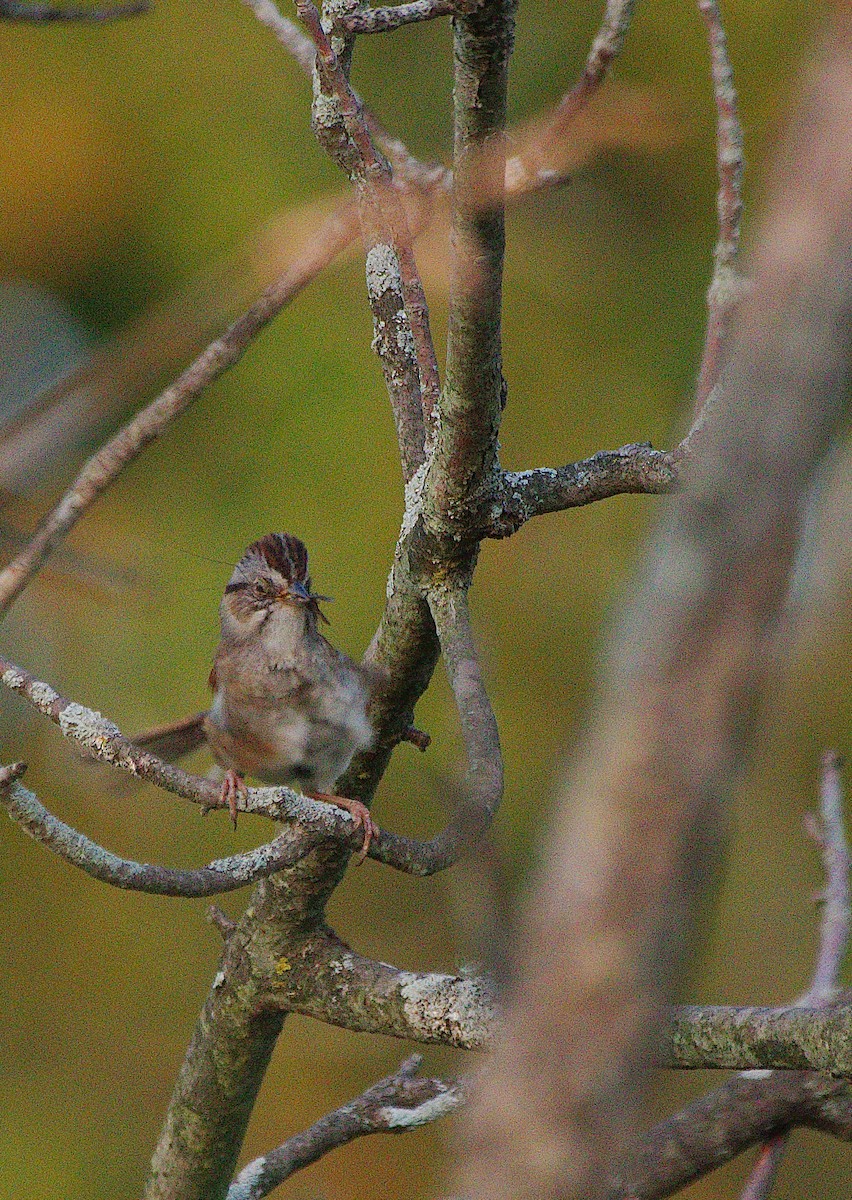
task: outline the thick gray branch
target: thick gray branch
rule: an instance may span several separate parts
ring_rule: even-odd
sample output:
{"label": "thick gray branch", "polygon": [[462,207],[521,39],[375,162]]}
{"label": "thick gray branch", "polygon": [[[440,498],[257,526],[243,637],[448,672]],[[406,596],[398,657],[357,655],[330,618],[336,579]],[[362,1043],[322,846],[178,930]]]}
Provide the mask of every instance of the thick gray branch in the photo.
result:
{"label": "thick gray branch", "polygon": [[260,1200],[297,1171],[309,1165],[331,1151],[362,1136],[379,1133],[403,1133],[416,1129],[453,1111],[463,1100],[460,1083],[432,1078],[416,1079],[415,1075],[422,1061],[419,1055],[414,1055],[403,1063],[397,1072],[374,1085],[358,1097],[323,1117],[308,1129],[290,1138],[281,1146],[247,1165],[234,1180],[227,1194],[227,1200]]}
{"label": "thick gray branch", "polygon": [[40,803],[35,795],[14,780],[22,771],[23,763],[0,769],[0,806],[34,839],[70,864],[99,880],[121,889],[188,898],[206,897],[236,890],[294,863],[311,848],[303,839],[295,840],[291,831],[284,832],[272,842],[253,850],[213,862],[199,869],[177,869],[125,860],[108,851],[55,817]]}

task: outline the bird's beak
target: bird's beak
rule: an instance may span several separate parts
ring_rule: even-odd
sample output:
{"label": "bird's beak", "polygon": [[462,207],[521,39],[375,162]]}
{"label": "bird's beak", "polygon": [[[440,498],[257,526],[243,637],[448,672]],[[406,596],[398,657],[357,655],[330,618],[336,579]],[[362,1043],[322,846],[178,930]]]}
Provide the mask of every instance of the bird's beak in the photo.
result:
{"label": "bird's beak", "polygon": [[289,585],[289,589],[285,598],[289,600],[294,600],[299,603],[306,604],[310,604],[312,599],[311,595],[306,589],[302,583],[293,581]]}

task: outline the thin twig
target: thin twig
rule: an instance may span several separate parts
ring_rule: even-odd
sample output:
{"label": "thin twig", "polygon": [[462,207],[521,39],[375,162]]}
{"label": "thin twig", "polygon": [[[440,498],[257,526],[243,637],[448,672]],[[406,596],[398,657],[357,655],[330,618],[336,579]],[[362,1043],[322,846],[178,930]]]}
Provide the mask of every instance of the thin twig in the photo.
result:
{"label": "thin twig", "polygon": [[714,270],[707,297],[708,314],[704,349],[696,387],[695,416],[699,415],[717,381],[722,364],[731,317],[744,292],[744,282],[734,269],[739,244],[742,209],[742,183],[744,170],[743,137],[738,115],[737,97],[718,0],[698,0],[698,6],[707,28],[711,54],[711,70],[717,115],[716,130],[716,154],[719,185],[717,200],[718,238],[714,252]]}
{"label": "thin twig", "polygon": [[545,116],[536,135],[521,152],[509,158],[506,163],[506,190],[520,194],[565,182],[565,175],[553,169],[550,161],[552,148],[566,137],[574,120],[605,81],[612,61],[620,53],[630,26],[635,0],[608,0],[601,25],[593,41],[580,77],[571,90],[565,94],[552,113]]}
{"label": "thin twig", "polygon": [[206,897],[239,889],[298,861],[311,847],[288,830],[271,842],[254,850],[212,862],[200,869],[177,869],[135,862],[118,857],[55,817],[42,805],[34,794],[16,781],[26,768],[24,763],[0,768],[0,806],[33,838],[59,857],[93,877],[120,889],[187,898]]}
{"label": "thin twig", "polygon": [[44,4],[35,4],[19,3],[14,0],[0,0],[0,19],[23,22],[40,23],[62,22],[67,23],[102,23],[148,13],[153,9],[152,0],[133,0],[108,7],[94,7],[90,8],[74,6],[59,7],[55,8]]}
{"label": "thin twig", "polygon": [[439,17],[460,15],[473,11],[481,0],[438,0],[411,0],[411,2],[391,7],[368,8],[339,17],[335,23],[343,32],[356,35],[388,32],[409,24],[432,20]]}
{"label": "thin twig", "polygon": [[[820,847],[826,882],[820,897],[823,903],[818,957],[809,989],[797,1002],[797,1006],[819,1008],[831,1005],[837,996],[839,973],[848,948],[852,915],[850,908],[850,856],[844,828],[841,772],[842,761],[836,752],[830,751],[823,756],[821,768],[819,817],[807,822],[807,830]],[[741,1195],[741,1200],[766,1200],[772,1188],[789,1140],[789,1133],[783,1132],[766,1142]]]}
{"label": "thin twig", "polygon": [[[331,112],[328,104],[314,104],[315,131],[330,156],[349,174],[358,187],[362,228],[367,254],[367,280],[377,345],[396,420],[405,481],[409,481],[424,459],[424,413],[427,421],[440,392],[437,362],[429,324],[428,308],[413,253],[405,210],[391,185],[390,169],[373,145],[359,99],[351,88],[343,64],[337,56],[312,0],[296,0],[296,9],[317,51],[316,68],[322,94],[336,102]],[[347,147],[341,146],[340,125],[346,133]],[[401,298],[404,308],[400,308],[396,296]]]}
{"label": "thin twig", "polygon": [[422,1062],[420,1055],[413,1055],[402,1063],[398,1071],[375,1084],[359,1096],[323,1117],[308,1129],[287,1140],[283,1145],[248,1164],[234,1180],[227,1194],[227,1200],[260,1200],[297,1171],[309,1165],[331,1151],[364,1135],[408,1132],[452,1112],[464,1099],[459,1081],[414,1077]]}
{"label": "thin twig", "polygon": [[53,550],[67,535],[80,518],[139,454],[188,408],[203,390],[240,359],[257,335],[306,284],[351,241],[355,213],[352,204],[344,205],[323,221],[300,255],[251,307],[218,338],[164,392],[140,412],[85,463],[71,487],[40,524],[28,546],[0,572],[0,615],[4,612],[27,585]]}

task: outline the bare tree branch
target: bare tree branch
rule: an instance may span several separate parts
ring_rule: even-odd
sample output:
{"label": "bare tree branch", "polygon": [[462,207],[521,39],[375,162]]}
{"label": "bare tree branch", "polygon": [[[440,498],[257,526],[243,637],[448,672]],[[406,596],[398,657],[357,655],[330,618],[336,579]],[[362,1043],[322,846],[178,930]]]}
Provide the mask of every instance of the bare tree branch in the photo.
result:
{"label": "bare tree branch", "polygon": [[[823,902],[818,959],[808,992],[796,1003],[800,1006],[824,1007],[833,1003],[837,994],[839,973],[848,947],[851,921],[849,876],[850,856],[844,828],[840,757],[834,752],[826,752],[821,767],[819,819],[808,822],[809,833],[820,846],[826,882],[821,898]],[[783,1132],[766,1143],[741,1196],[741,1200],[765,1200],[771,1190],[790,1135]]]}
{"label": "bare tree branch", "polygon": [[238,361],[260,331],[352,239],[355,219],[354,206],[346,205],[327,218],[308,241],[300,255],[250,309],[209,346],[181,376],[128,423],[84,465],[71,487],[42,521],[30,542],[0,573],[0,613],[4,612],[32,579],[54,548],[62,541],[85,512],[140,453],[180,416],[207,386]]}
{"label": "bare tree branch", "polygon": [[341,30],[354,35],[388,32],[409,24],[426,21],[441,17],[462,15],[475,9],[481,0],[427,0],[410,0],[410,2],[391,7],[366,8],[361,11],[347,14],[337,20],[336,24]]}
{"label": "bare tree branch", "polygon": [[19,3],[14,0],[0,0],[0,20],[37,23],[93,23],[98,24],[118,19],[145,14],[153,10],[152,0],[131,0],[108,7],[91,7],[73,6],[55,7],[39,3]]}
{"label": "bare tree branch", "polygon": [[624,446],[614,451],[601,451],[587,459],[556,468],[539,468],[520,472],[502,471],[494,489],[483,536],[500,538],[511,535],[534,517],[596,502],[611,496],[626,494],[665,494],[675,489],[679,481],[682,461],[678,454],[653,449],[648,442]]}
{"label": "bare tree branch", "polygon": [[280,1010],[299,1013],[351,1031],[377,1033],[425,1044],[441,1044],[463,1049],[480,1049],[489,1044],[495,1031],[496,1013],[493,989],[486,980],[473,976],[455,976],[434,972],[409,972],[359,954],[325,929],[312,934],[288,959],[295,966],[270,982],[269,1001]]}
{"label": "bare tree branch", "polygon": [[701,411],[718,379],[731,318],[745,291],[745,282],[734,269],[739,243],[742,208],[742,182],[744,170],[743,137],[738,115],[738,103],[718,0],[698,0],[698,6],[707,28],[711,54],[711,69],[717,115],[716,141],[719,188],[717,201],[718,223],[718,238],[714,253],[714,270],[707,297],[708,315],[703,356],[698,375],[695,405],[696,417]]}
{"label": "bare tree branch", "polygon": [[[429,327],[428,310],[412,250],[406,214],[391,184],[390,167],[375,149],[361,111],[361,104],[349,85],[346,68],[333,47],[312,0],[297,0],[297,11],[317,49],[316,70],[318,85],[313,108],[314,127],[320,142],[356,185],[363,238],[367,253],[367,287],[374,319],[375,347],[379,353],[397,427],[404,478],[407,483],[424,460],[424,415],[435,403],[439,388],[437,361]],[[343,46],[345,61],[349,53]]]}
{"label": "bare tree branch", "polygon": [[25,764],[18,763],[10,767],[0,767],[0,805],[30,836],[67,862],[95,878],[120,889],[187,898],[205,897],[236,890],[294,863],[311,849],[303,840],[295,841],[289,829],[271,842],[254,850],[212,862],[203,868],[193,869],[170,868],[123,859],[111,853],[55,817],[41,804],[33,793],[15,781],[23,772]]}
{"label": "bare tree branch", "polygon": [[791,1072],[766,1079],[739,1075],[649,1130],[611,1180],[604,1194],[607,1200],[660,1200],[679,1191],[756,1144],[795,1125],[813,1127],[845,1141],[852,1141],[852,1086],[848,1081],[833,1080],[817,1074]]}
{"label": "bare tree branch", "polygon": [[[852,187],[848,150],[852,116],[852,18],[839,10],[825,64],[798,117],[791,153],[776,187],[757,256],[755,289],[742,313],[738,346],[720,389],[715,419],[706,429],[689,468],[689,485],[675,500],[643,585],[611,653],[613,672],[588,745],[565,790],[557,827],[548,845],[544,878],[519,932],[520,970],[497,1044],[468,1123],[471,1163],[460,1188],[472,1198],[597,1197],[617,1155],[634,1142],[650,1050],[686,950],[685,934],[714,862],[728,783],[741,759],[765,662],[766,639],[784,597],[804,498],[819,463],[844,414],[850,370]],[[793,1010],[784,1017],[785,1029],[817,1023],[832,1021],[826,1012],[803,1018]],[[818,1060],[809,1048],[798,1062]]]}
{"label": "bare tree branch", "polygon": [[458,1081],[444,1081],[433,1078],[415,1079],[415,1075],[422,1061],[418,1054],[403,1062],[397,1072],[375,1084],[355,1099],[323,1117],[307,1130],[287,1140],[283,1145],[248,1164],[234,1180],[227,1194],[227,1200],[260,1200],[297,1171],[311,1164],[327,1153],[362,1136],[378,1133],[404,1133],[420,1127],[453,1111],[463,1100],[462,1090]]}
{"label": "bare tree branch", "polygon": [[[209,780],[195,776],[139,747],[102,714],[61,696],[49,685],[7,659],[0,657],[0,682],[19,695],[60,728],[63,735],[81,747],[88,755],[200,805],[206,810],[227,808],[220,787]],[[284,786],[246,789],[236,800],[237,811],[300,825],[309,850],[319,839],[333,839],[343,847],[359,849],[363,840],[351,815],[333,805],[311,799]],[[371,843],[370,857],[409,874],[429,875],[452,864],[464,846],[455,826],[427,843],[383,830]],[[297,861],[306,851],[301,852],[291,861]]]}
{"label": "bare tree branch", "polygon": [[[501,323],[504,228],[505,130],[508,65],[514,41],[514,0],[485,0],[475,12],[454,19],[454,168],[452,202],[451,284],[445,383],[439,409],[427,417],[430,459],[425,486],[429,501],[426,516],[427,528],[442,535],[469,541],[479,514],[480,492],[487,486],[497,462],[497,434],[506,397],[502,369]],[[481,207],[477,198],[482,189],[493,198],[487,210]]]}
{"label": "bare tree branch", "polygon": [[604,82],[612,61],[621,52],[631,21],[635,0],[607,0],[603,21],[590,49],[580,78],[570,91],[565,94],[555,109],[534,126],[535,132],[521,151],[506,161],[506,188],[514,193],[523,193],[564,183],[565,173],[554,169],[551,159],[553,148],[564,139],[576,117]]}

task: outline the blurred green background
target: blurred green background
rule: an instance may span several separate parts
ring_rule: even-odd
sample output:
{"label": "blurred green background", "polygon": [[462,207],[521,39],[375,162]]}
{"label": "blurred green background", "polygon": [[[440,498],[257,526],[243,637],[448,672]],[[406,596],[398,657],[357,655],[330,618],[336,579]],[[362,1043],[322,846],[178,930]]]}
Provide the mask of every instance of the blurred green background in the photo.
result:
{"label": "blurred green background", "polygon": [[[202,707],[222,585],[247,542],[272,529],[294,530],[310,545],[315,586],[334,595],[332,640],[357,657],[374,631],[401,512],[400,477],[387,398],[374,355],[360,259],[352,254],[297,298],[236,367],[133,466],[73,535],[71,546],[121,569],[107,586],[52,571],[27,592],[5,625],[4,650],[66,694],[106,713],[128,732]],[[212,4],[161,2],[149,17],[103,27],[0,27],[5,86],[0,121],[0,274],[47,288],[87,344],[98,345],[206,276],[285,208],[339,193],[343,183],[311,139],[306,79],[239,2]],[[715,218],[713,112],[703,26],[694,5],[678,0],[642,1],[616,79],[651,91],[675,137],[642,153],[615,145],[586,164],[569,187],[514,208],[509,215],[504,360],[510,391],[501,444],[506,467],[557,464],[633,440],[669,445],[683,426],[700,349]],[[0,1194],[18,1199],[136,1197],[180,1061],[215,967],[220,944],[201,903],[120,893],[73,872],[3,821],[0,836],[3,947],[0,965]],[[773,675],[750,768],[738,794],[725,875],[687,998],[708,1002],[786,1003],[805,988],[815,952],[817,859],[802,830],[823,748],[849,746],[848,494],[839,493],[821,518],[825,545],[802,595],[812,602]],[[662,499],[625,497],[532,523],[509,541],[483,547],[473,605],[506,753],[508,786],[496,836],[519,888],[535,862],[559,768],[579,733],[606,632]],[[195,865],[266,839],[269,829],[244,818],[236,835],[225,820],[146,787],[116,795],[111,775],[80,765],[51,725],[2,696],[3,760],[28,759],[28,782],[53,811],[118,853],[146,861]],[[410,881],[370,863],[348,876],[331,906],[335,927],[362,950],[408,967],[456,969],[466,961],[464,877]],[[243,1161],[275,1145],[393,1068],[411,1047],[298,1019],[288,1021],[248,1134]],[[805,1],[733,0],[725,6],[749,158],[747,237],[793,83],[823,14]],[[424,158],[446,160],[450,139],[450,33],[444,22],[359,42],[354,79],[389,127]],[[447,1124],[402,1139],[372,1138],[335,1153],[281,1189],[294,1197],[439,1196],[451,1144]],[[577,75],[600,16],[599,3],[531,0],[520,12],[510,109],[515,123],[551,104]],[[451,698],[440,671],[417,716],[434,740],[426,757],[401,747],[376,799],[378,823],[423,834],[440,824],[439,777],[457,771],[462,756]],[[850,1151],[826,1139],[798,1132],[774,1195],[780,1200],[849,1196]],[[446,290],[434,238],[425,272],[437,342],[444,344]],[[745,1157],[688,1192],[696,1199],[736,1197],[749,1163]],[[657,1105],[662,1114],[721,1077],[661,1077]],[[42,484],[33,514],[70,478],[75,459]],[[462,1071],[469,1058],[427,1050],[427,1068]],[[153,360],[138,398],[152,396],[166,369]],[[153,358],[188,357],[164,337]],[[238,912],[244,892],[223,905]]]}

